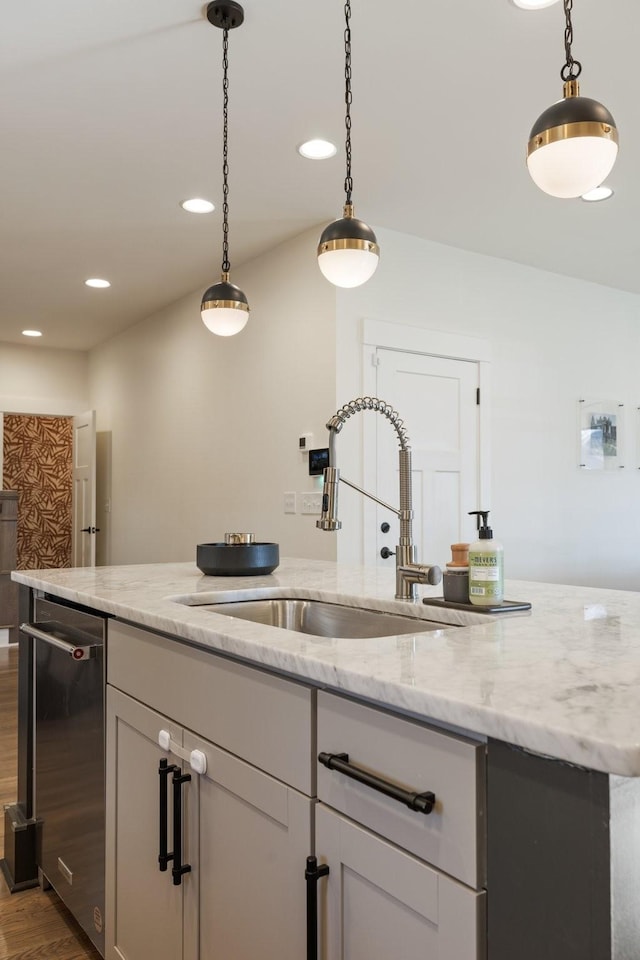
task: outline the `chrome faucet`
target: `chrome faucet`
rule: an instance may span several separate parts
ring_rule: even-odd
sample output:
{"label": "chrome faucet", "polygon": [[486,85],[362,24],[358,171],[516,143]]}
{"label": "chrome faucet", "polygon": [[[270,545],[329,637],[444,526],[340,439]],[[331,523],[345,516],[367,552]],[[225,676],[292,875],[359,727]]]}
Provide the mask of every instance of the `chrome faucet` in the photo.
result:
{"label": "chrome faucet", "polygon": [[[413,541],[412,523],[414,515],[412,505],[411,451],[404,425],[398,414],[390,405],[376,398],[366,397],[353,400],[339,409],[326,425],[329,432],[329,466],[324,469],[324,480],[321,518],[315,523],[318,528],[327,531],[338,531],[342,525],[338,518],[338,486],[340,481],[394,513],[400,519],[400,534],[396,552],[396,599],[415,600],[417,596],[417,583],[439,584],[443,576],[439,566],[416,563],[416,548]],[[335,438],[349,417],[365,410],[374,410],[387,418],[395,429],[399,442],[399,489],[400,507],[397,509],[343,477],[335,465]]]}

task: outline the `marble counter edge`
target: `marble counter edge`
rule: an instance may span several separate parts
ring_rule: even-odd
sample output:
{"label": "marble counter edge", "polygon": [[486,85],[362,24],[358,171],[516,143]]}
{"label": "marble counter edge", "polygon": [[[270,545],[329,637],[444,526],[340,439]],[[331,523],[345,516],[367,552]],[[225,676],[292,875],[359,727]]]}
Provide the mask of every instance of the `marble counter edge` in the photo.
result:
{"label": "marble counter edge", "polygon": [[[242,621],[227,625],[203,623],[197,606],[182,605],[180,618],[175,609],[165,605],[176,602],[170,595],[156,598],[154,611],[54,583],[35,574],[19,572],[13,578],[28,586],[49,592],[69,601],[81,604],[198,646],[303,680],[438,723],[448,724],[484,736],[495,738],[533,752],[607,773],[630,777],[640,775],[640,743],[616,744],[557,726],[553,728],[502,708],[497,710],[384,678],[370,671],[331,664],[306,649],[301,652],[299,635],[271,627],[260,627],[262,638],[255,636],[256,624],[248,625]],[[363,596],[349,598],[344,594],[319,589],[298,592],[313,593],[320,599],[349,599],[354,603],[363,602]],[[370,601],[377,608],[397,609],[397,603],[376,598]],[[256,592],[254,587],[246,587],[247,592]],[[219,597],[224,595],[224,590],[215,592]],[[237,597],[237,590],[230,588],[231,592]],[[283,587],[271,588],[277,593]]]}

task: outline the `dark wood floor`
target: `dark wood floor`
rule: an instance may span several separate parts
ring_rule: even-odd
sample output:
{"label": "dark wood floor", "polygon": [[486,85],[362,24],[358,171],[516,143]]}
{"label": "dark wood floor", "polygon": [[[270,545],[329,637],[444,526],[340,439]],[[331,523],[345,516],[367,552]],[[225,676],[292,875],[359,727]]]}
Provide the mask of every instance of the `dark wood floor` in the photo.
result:
{"label": "dark wood floor", "polygon": [[[0,874],[0,960],[101,960],[100,955],[52,890],[43,893],[38,887],[11,895]],[[17,648],[13,645],[0,647],[0,755],[2,762],[0,769],[0,802],[3,806],[16,801],[16,720]],[[0,806],[0,855],[4,848],[4,820]]]}

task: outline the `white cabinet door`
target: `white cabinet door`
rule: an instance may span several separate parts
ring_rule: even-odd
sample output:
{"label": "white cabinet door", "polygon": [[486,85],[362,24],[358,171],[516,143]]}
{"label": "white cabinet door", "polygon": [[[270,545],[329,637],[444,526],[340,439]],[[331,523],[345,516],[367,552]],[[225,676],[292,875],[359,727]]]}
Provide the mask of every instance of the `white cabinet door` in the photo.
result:
{"label": "white cabinet door", "polygon": [[[306,895],[304,874],[306,858],[312,850],[312,801],[283,783],[185,730],[183,743],[187,751],[201,750],[207,758],[207,772],[198,778],[199,816],[192,826],[198,830],[197,849],[192,862],[199,879],[199,901],[197,908],[185,900],[185,947],[187,956],[196,956],[203,960],[239,960],[258,956],[263,960],[300,960],[305,956],[306,934]],[[199,943],[195,946],[190,940],[198,928],[189,918],[199,917]],[[195,836],[189,846],[195,849]]]}
{"label": "white cabinet door", "polygon": [[[183,732],[165,718],[111,687],[107,687],[107,787],[106,960],[181,960],[183,953],[183,892],[191,876],[184,877],[181,885],[173,886],[170,865],[166,872],[160,872],[158,862],[159,840],[159,760],[167,755],[160,750],[157,741],[159,730],[167,729],[178,743]],[[170,788],[169,790],[168,845],[172,845]]]}
{"label": "white cabinet door", "polygon": [[484,893],[477,893],[429,867],[424,863],[319,803],[316,810],[316,852],[319,862],[329,864],[330,874],[319,882],[319,956],[324,960],[479,960],[484,957]]}

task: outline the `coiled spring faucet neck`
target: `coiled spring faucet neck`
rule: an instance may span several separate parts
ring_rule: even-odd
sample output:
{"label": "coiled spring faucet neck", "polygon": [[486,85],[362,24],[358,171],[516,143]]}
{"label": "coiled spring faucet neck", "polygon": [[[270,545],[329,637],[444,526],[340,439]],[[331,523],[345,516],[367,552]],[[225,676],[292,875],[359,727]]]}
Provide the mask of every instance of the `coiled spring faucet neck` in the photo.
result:
{"label": "coiled spring faucet neck", "polygon": [[[362,494],[395,513],[400,522],[400,533],[396,553],[396,599],[416,599],[416,586],[417,582],[439,584],[442,575],[439,567],[416,564],[412,527],[413,516],[411,480],[411,451],[408,435],[402,419],[394,408],[378,398],[366,397],[353,400],[341,407],[327,423],[329,434],[329,466],[324,471],[322,514],[315,526],[326,531],[336,531],[342,527],[338,517],[338,487],[340,480]],[[399,482],[400,508],[396,509],[360,487],[342,477],[336,466],[335,439],[349,417],[366,410],[372,410],[383,415],[393,426],[399,441]]]}
{"label": "coiled spring faucet neck", "polygon": [[373,410],[381,414],[388,419],[396,431],[401,449],[410,451],[409,438],[404,423],[395,409],[385,402],[377,398],[365,397],[353,400],[341,407],[328,422],[326,426],[329,431],[336,434],[340,432],[346,420],[356,413],[368,410]]}

